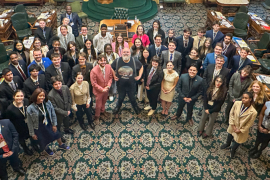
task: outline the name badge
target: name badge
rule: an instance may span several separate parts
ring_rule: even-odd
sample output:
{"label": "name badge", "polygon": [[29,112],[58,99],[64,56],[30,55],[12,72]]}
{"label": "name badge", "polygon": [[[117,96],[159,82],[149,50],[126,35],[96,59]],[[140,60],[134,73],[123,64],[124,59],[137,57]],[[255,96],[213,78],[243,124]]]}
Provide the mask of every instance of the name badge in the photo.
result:
{"label": "name badge", "polygon": [[208,101],[208,105],[213,106],[214,102],[212,101]]}
{"label": "name badge", "polygon": [[73,26],[75,24],[72,22],[71,21],[70,26]]}

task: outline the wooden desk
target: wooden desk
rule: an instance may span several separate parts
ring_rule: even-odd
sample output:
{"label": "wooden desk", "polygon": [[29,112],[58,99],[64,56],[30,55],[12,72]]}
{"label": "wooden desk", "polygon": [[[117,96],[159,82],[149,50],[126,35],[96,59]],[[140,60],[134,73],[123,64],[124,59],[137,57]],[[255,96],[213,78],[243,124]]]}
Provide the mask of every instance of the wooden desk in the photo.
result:
{"label": "wooden desk", "polygon": [[[121,20],[121,23],[119,19],[106,19],[101,21],[100,20],[100,25],[102,24],[106,24],[109,28],[109,26],[113,26],[117,24],[123,24],[129,20]],[[140,21],[136,22],[134,19],[134,22],[133,27],[132,25],[130,29],[128,29],[128,32],[132,32],[136,33],[137,27],[137,26],[142,24],[141,23]],[[132,38],[128,38],[128,41],[127,41],[129,45],[130,48],[133,45],[132,40]],[[114,37],[114,32],[112,32],[111,33]],[[115,41],[115,36],[114,39]]]}
{"label": "wooden desk", "polygon": [[266,29],[262,26],[256,23],[255,20],[252,19],[250,15],[249,20],[249,31],[250,35],[254,36],[255,39],[260,39],[265,32],[266,32],[270,33],[270,29]]}
{"label": "wooden desk", "polygon": [[[263,86],[267,95],[267,99],[269,102],[270,98],[270,90],[264,82],[263,85]],[[270,78],[270,75],[261,74],[257,73],[252,73],[252,76],[253,80],[257,80],[256,76],[260,75],[269,76]]]}
{"label": "wooden desk", "polygon": [[98,0],[99,3],[104,4],[108,4],[113,3],[113,0]]}
{"label": "wooden desk", "polygon": [[1,41],[8,40],[10,36],[14,33],[14,31],[12,27],[12,24],[10,19],[9,18],[7,23],[3,25],[3,27],[0,26],[0,37]]}
{"label": "wooden desk", "polygon": [[[52,27],[51,28],[53,32],[54,28],[56,28],[57,24],[57,11],[55,10],[56,11],[52,14],[51,15],[47,20],[50,20],[50,22],[46,22],[46,26],[48,27]],[[33,35],[38,26],[35,26],[36,22],[38,22],[38,18],[34,23],[31,28],[32,32]],[[41,13],[46,13],[50,11],[45,11]],[[51,13],[53,11],[52,9]]]}
{"label": "wooden desk", "polygon": [[[214,21],[220,21],[217,16],[213,16],[211,12],[215,12],[211,10],[207,10],[207,18],[206,27],[211,27],[212,29],[212,25]],[[224,34],[229,33],[233,33],[235,28],[232,24],[231,22],[226,19],[227,22],[231,25],[233,26],[229,28],[223,25],[220,26],[220,31]]]}
{"label": "wooden desk", "polygon": [[249,1],[247,0],[218,0],[216,1],[217,3],[217,11],[221,12],[223,11],[223,7],[236,7],[240,8],[240,6],[247,6],[249,5]]}

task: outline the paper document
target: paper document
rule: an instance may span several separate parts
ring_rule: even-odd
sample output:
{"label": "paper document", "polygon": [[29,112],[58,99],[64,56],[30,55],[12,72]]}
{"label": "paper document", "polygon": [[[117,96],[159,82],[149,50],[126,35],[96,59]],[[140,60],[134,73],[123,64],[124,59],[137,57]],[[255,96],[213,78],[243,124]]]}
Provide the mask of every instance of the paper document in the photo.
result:
{"label": "paper document", "polygon": [[257,74],[256,79],[261,82],[266,84],[270,84],[270,77],[268,76],[262,75],[258,75]]}
{"label": "paper document", "polygon": [[256,60],[254,56],[253,55],[249,55],[246,57],[252,61],[252,62],[256,62]]}

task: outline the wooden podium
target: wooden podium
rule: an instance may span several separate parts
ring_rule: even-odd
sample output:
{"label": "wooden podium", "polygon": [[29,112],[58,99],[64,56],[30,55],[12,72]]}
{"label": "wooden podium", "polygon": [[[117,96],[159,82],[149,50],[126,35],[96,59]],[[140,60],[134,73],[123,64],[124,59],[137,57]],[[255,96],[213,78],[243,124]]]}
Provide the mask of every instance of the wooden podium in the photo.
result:
{"label": "wooden podium", "polygon": [[98,0],[99,3],[104,4],[108,4],[113,3],[113,0]]}

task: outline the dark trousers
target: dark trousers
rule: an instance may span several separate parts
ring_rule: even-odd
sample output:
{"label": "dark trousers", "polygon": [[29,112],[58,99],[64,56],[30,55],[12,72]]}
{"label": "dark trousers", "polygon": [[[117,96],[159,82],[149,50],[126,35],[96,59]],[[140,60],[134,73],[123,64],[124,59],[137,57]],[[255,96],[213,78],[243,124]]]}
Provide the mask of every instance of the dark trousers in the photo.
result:
{"label": "dark trousers", "polygon": [[69,116],[65,116],[67,117],[57,118],[57,128],[60,133],[61,131],[61,127],[63,123],[64,129],[64,131],[69,130],[69,123],[70,119]]}
{"label": "dark trousers", "polygon": [[150,105],[153,111],[154,110],[155,110],[157,106],[158,96],[160,92],[160,88],[156,89],[150,90],[147,90],[147,97],[149,100]]}
{"label": "dark trousers", "polygon": [[[258,129],[257,133],[256,142],[255,140],[255,145],[254,149],[255,147],[257,151],[258,149],[259,144],[261,144],[261,146],[259,150],[261,152],[267,147],[270,140],[270,134],[267,134],[261,133]],[[263,125],[261,126],[265,129]]]}
{"label": "dark trousers", "polygon": [[229,120],[230,112],[231,109],[234,103],[233,101],[228,100],[227,102],[227,106],[225,112],[225,121],[228,121]]}
{"label": "dark trousers", "polygon": [[88,122],[90,125],[93,121],[92,120],[91,107],[87,108],[86,109],[86,104],[82,104],[84,105],[77,105],[77,110],[76,115],[80,124],[84,124],[83,115],[85,113],[87,117]]}
{"label": "dark trousers", "polygon": [[4,180],[8,180],[8,174],[7,176],[6,166],[7,160],[10,160],[10,163],[12,167],[15,171],[19,169],[20,165],[20,161],[18,157],[18,152],[14,152],[12,156],[5,158],[1,158],[0,161],[0,179]]}
{"label": "dark trousers", "polygon": [[194,100],[189,103],[187,103],[182,99],[184,98],[179,98],[178,107],[176,115],[178,117],[180,117],[182,113],[183,109],[185,105],[186,104],[187,104],[187,116],[186,120],[188,121],[192,119],[193,107],[196,101],[197,100]]}
{"label": "dark trousers", "polygon": [[123,102],[126,95],[127,94],[134,110],[138,109],[137,108],[137,104],[135,94],[136,96],[136,84],[135,84],[130,87],[123,87],[117,86],[118,94],[119,94],[118,101],[116,107],[119,110],[121,107]]}
{"label": "dark trousers", "polygon": [[235,152],[237,148],[238,148],[240,144],[234,141],[233,140],[233,137],[229,132],[227,137],[226,144],[229,145],[232,143],[232,140],[233,142],[233,144],[231,146],[231,151],[234,152]]}

